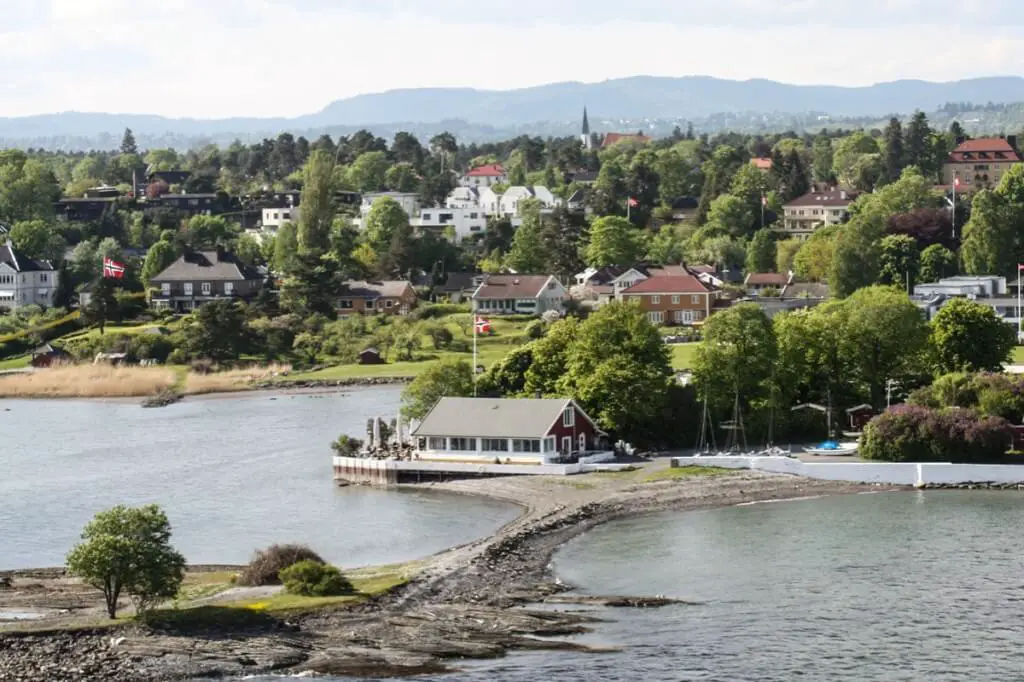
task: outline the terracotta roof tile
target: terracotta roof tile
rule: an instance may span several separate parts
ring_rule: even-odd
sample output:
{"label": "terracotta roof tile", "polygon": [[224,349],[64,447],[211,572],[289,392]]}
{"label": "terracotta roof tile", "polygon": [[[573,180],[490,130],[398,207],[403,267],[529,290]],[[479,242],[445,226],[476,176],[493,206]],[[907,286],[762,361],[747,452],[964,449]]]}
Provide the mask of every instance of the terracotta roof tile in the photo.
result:
{"label": "terracotta roof tile", "polygon": [[655,276],[641,281],[623,291],[623,295],[644,294],[703,294],[709,292],[709,288],[695,276],[689,275],[669,275]]}
{"label": "terracotta roof tile", "polygon": [[505,169],[499,164],[490,164],[472,169],[466,175],[469,177],[499,177],[505,175]]}

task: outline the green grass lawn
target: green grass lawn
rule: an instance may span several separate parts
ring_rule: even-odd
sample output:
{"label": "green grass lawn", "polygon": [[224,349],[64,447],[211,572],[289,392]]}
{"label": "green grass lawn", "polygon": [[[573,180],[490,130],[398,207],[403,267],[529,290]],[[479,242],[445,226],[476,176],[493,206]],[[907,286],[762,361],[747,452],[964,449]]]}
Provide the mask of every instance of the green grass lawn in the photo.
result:
{"label": "green grass lawn", "polygon": [[684,344],[675,344],[670,347],[672,355],[672,367],[677,370],[691,369],[693,364],[695,352],[698,345],[697,343],[688,343]]}
{"label": "green grass lawn", "polygon": [[[117,334],[126,335],[133,335],[141,333],[149,329],[164,327],[172,331],[175,323],[154,322],[138,325],[107,325],[104,331],[104,335],[113,335]],[[96,338],[100,336],[100,331],[98,327],[94,327],[77,331],[54,340],[51,342],[59,346],[62,342]]]}
{"label": "green grass lawn", "polygon": [[1015,364],[1019,365],[1024,364],[1024,346],[1017,346],[1013,348],[1011,356],[1011,364]]}
{"label": "green grass lawn", "polygon": [[31,359],[30,356],[22,356],[4,360],[0,360],[0,371],[22,369],[29,367]]}

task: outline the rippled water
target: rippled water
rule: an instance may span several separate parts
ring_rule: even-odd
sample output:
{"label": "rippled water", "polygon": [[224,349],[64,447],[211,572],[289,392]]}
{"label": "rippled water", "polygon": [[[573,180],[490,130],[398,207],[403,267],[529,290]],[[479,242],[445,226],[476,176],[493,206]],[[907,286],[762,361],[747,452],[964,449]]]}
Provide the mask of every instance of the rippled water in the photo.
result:
{"label": "rippled water", "polygon": [[813,680],[869,682],[907,680],[1024,680],[1024,556],[1017,535],[1024,519],[1024,497],[1012,492],[935,492],[852,496],[750,506],[693,513],[669,513],[611,523],[573,541],[555,557],[558,574],[591,594],[662,594],[705,603],[645,611],[607,610],[598,613],[612,620],[575,641],[623,648],[613,654],[536,653],[516,654],[502,660],[465,664],[461,673],[427,679],[451,682],[550,682],[624,680],[747,682]]}
{"label": "rippled water", "polygon": [[189,400],[167,408],[146,411],[133,402],[66,401],[0,401],[0,570],[59,565],[93,513],[117,504],[160,503],[173,524],[174,543],[192,563],[244,563],[255,548],[277,542],[307,542],[329,560],[347,566],[396,562],[418,558],[487,534],[518,514],[516,507],[477,498],[419,492],[399,492],[358,488],[338,488],[333,485],[329,444],[341,433],[363,437],[368,417],[396,415],[400,388],[384,387],[325,395],[252,395],[211,400]]}

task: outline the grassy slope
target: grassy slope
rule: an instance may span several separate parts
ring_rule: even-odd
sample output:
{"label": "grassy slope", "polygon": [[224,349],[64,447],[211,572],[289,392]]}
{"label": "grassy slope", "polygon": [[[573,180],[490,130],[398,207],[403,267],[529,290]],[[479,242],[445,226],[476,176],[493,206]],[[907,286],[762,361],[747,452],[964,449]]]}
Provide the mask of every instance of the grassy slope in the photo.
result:
{"label": "grassy slope", "polygon": [[4,360],[0,360],[0,371],[19,369],[23,369],[29,366],[31,358],[27,355]]}

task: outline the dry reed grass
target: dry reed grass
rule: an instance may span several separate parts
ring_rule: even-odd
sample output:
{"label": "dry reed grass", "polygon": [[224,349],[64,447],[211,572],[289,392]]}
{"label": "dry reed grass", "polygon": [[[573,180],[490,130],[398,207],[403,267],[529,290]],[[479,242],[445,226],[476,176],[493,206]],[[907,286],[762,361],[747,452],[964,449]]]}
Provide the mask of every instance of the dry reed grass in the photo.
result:
{"label": "dry reed grass", "polygon": [[264,367],[256,366],[206,374],[190,372],[185,379],[183,391],[186,395],[196,395],[214,393],[243,391],[251,388],[254,383],[270,380],[274,377],[291,371],[291,365],[272,364]]}
{"label": "dry reed grass", "polygon": [[174,385],[177,379],[176,373],[171,369],[163,367],[119,367],[108,365],[74,365],[68,364],[29,373],[0,376],[0,397],[11,398],[102,398],[151,396]]}

